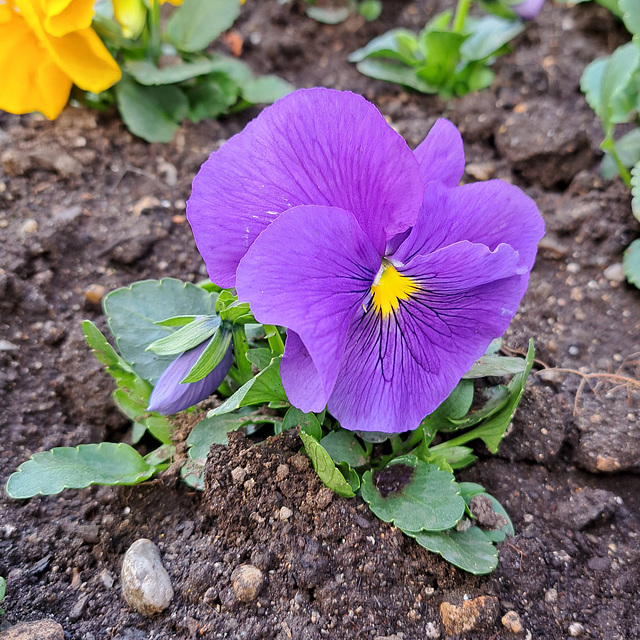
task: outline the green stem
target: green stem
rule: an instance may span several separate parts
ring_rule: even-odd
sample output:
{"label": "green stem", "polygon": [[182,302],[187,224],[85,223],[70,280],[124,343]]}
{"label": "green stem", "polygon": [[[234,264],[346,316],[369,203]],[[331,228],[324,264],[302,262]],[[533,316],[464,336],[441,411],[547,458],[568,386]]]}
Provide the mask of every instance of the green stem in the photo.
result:
{"label": "green stem", "polygon": [[263,325],[268,342],[270,348],[275,355],[282,355],[284,352],[284,343],[276,326],[274,325]]}
{"label": "green stem", "polygon": [[149,25],[149,34],[148,51],[155,65],[157,65],[160,59],[162,52],[162,45],[160,19],[160,2],[157,0],[152,0],[150,10],[148,23]]}
{"label": "green stem", "polygon": [[239,380],[234,380],[241,386],[250,380],[253,376],[253,371],[250,362],[247,357],[247,353],[249,348],[244,327],[243,325],[233,325],[233,346],[236,365],[239,376]]}
{"label": "green stem", "polygon": [[609,153],[615,163],[621,178],[627,188],[631,188],[631,174],[619,158],[613,137],[613,132],[610,130],[600,145],[602,150]]}
{"label": "green stem", "polygon": [[406,441],[402,442],[400,436],[394,436],[389,440],[392,447],[392,453],[382,457],[377,465],[374,465],[378,468],[383,468],[392,460],[400,456],[413,450],[413,448],[421,443],[423,439],[423,427],[418,427]]}
{"label": "green stem", "polygon": [[464,26],[471,4],[471,0],[458,0],[455,14],[452,27],[452,31],[459,34],[463,33]]}

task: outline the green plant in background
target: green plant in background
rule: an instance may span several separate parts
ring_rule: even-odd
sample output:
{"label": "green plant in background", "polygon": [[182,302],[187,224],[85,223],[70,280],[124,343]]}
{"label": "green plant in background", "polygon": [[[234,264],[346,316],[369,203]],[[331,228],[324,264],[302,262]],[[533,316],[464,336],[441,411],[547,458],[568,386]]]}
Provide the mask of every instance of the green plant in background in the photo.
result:
{"label": "green plant in background", "polygon": [[[493,14],[478,18],[468,16],[472,0],[459,0],[455,13],[448,10],[437,15],[417,34],[408,29],[398,28],[381,35],[350,55],[349,60],[357,64],[358,70],[365,75],[378,79],[399,84],[423,93],[437,94],[446,99],[487,88],[496,76],[490,67],[498,56],[508,51],[508,43],[525,29],[524,23],[517,13],[519,6],[531,3],[490,1],[482,4]],[[529,17],[541,9],[542,1],[538,0],[535,7],[525,14]]]}
{"label": "green plant in background", "polygon": [[[6,579],[0,576],[0,605],[3,601],[6,593]],[[0,615],[4,615],[4,611],[0,606]]]}
{"label": "green plant in background", "polygon": [[[589,64],[583,72],[580,85],[588,103],[601,120],[605,136],[600,148],[606,153],[601,167],[603,175],[607,180],[619,174],[624,183],[632,189],[632,212],[640,222],[640,3],[636,0],[619,0],[618,6],[623,22],[633,37],[632,41],[617,48],[611,55],[598,58]],[[628,281],[640,288],[640,240],[635,240],[624,253],[623,264]],[[631,123],[636,126],[619,138],[615,138],[616,125]]]}
{"label": "green plant in background", "polygon": [[332,3],[328,6],[326,4],[318,4],[317,0],[306,0],[307,6],[306,12],[308,16],[319,22],[327,24],[337,24],[343,22],[351,15],[358,14],[364,17],[368,21],[376,20],[380,16],[382,9],[382,4],[381,0],[345,0],[336,4]]}
{"label": "green plant in background", "polygon": [[151,2],[149,6],[138,0],[138,11],[116,11],[123,0],[99,2],[94,20],[95,29],[116,52],[124,77],[106,94],[86,96],[89,102],[98,105],[108,104],[114,100],[126,125],[132,133],[150,142],[169,142],[183,119],[198,122],[205,118],[212,118],[259,103],[271,103],[291,91],[293,87],[279,77],[271,75],[256,77],[245,63],[236,58],[218,53],[209,53],[205,50],[225,31],[231,27],[240,13],[241,0],[186,0],[172,12],[165,25],[161,19],[159,2]]}

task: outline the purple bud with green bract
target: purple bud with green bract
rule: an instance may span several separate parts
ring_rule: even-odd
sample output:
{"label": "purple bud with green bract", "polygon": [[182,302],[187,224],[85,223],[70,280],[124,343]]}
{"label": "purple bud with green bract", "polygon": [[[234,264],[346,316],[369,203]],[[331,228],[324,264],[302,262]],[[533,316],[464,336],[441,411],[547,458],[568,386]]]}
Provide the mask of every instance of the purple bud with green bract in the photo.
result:
{"label": "purple bud with green bract", "polygon": [[534,20],[538,15],[542,9],[545,0],[524,0],[526,1],[513,5],[510,7],[518,16],[524,20]]}
{"label": "purple bud with green bract", "polygon": [[249,303],[257,322],[288,327],[287,340],[281,366],[282,383],[291,403],[305,412],[319,412],[326,406],[345,429],[394,433],[414,429],[446,399],[475,361],[484,354],[491,341],[504,333],[524,294],[544,225],[535,203],[518,188],[500,180],[458,186],[465,166],[462,138],[453,123],[440,119],[414,152],[371,103],[352,93],[318,88],[294,92],[268,108],[209,158],[195,179],[186,212],[212,281],[223,287],[237,287],[239,299]]}
{"label": "purple bud with green bract", "polygon": [[222,360],[209,374],[199,381],[191,383],[181,383],[196,363],[210,341],[206,339],[203,343],[181,354],[168,366],[159,379],[152,392],[147,409],[164,415],[173,414],[193,406],[210,396],[223,382],[233,363],[233,350],[231,344]]}

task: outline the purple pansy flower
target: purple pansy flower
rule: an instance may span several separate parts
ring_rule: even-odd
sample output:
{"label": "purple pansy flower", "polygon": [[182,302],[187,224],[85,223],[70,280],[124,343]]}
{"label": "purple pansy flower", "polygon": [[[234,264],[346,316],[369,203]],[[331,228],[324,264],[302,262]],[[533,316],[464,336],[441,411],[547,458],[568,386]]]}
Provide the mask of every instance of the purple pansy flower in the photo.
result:
{"label": "purple pansy flower", "polygon": [[538,15],[542,9],[545,0],[525,0],[515,5],[511,5],[511,10],[515,12],[518,16],[524,20],[534,20]]}
{"label": "purple pansy flower", "polygon": [[156,412],[164,415],[173,414],[193,406],[211,395],[223,382],[233,363],[233,350],[231,345],[221,362],[206,376],[197,382],[187,383],[181,383],[191,370],[208,345],[210,341],[206,340],[199,345],[179,355],[165,370],[160,377],[151,394],[147,410]]}
{"label": "purple pansy flower", "polygon": [[280,372],[290,403],[306,412],[328,408],[347,430],[400,432],[416,428],[423,417],[437,408],[490,343],[505,331],[525,291],[544,226],[534,202],[515,187],[498,180],[458,187],[465,166],[461,136],[450,122],[440,119],[414,153],[371,104],[358,95],[323,89],[300,90],[276,102],[208,159],[195,179],[187,213],[211,279],[221,286],[236,286],[241,300],[248,301],[258,322],[286,326],[289,331]]}

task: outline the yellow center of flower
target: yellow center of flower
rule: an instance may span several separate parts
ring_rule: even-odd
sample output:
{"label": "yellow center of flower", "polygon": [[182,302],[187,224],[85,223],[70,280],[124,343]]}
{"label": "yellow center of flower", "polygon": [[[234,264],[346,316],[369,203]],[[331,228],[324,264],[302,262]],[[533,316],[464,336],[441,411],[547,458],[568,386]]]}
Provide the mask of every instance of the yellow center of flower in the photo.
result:
{"label": "yellow center of flower", "polygon": [[374,283],[371,287],[371,292],[373,296],[373,303],[374,309],[384,317],[388,316],[392,311],[398,308],[400,300],[408,299],[412,293],[418,289],[418,285],[410,278],[399,273],[394,266],[385,260],[383,260],[380,274]]}

